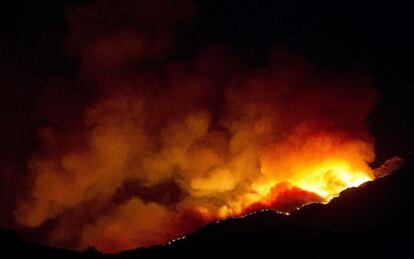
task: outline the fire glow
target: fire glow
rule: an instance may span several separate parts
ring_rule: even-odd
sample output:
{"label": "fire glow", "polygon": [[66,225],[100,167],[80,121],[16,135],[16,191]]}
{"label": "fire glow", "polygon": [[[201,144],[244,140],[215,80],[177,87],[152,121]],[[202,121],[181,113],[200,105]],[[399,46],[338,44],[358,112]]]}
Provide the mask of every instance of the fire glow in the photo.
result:
{"label": "fire glow", "polygon": [[[15,218],[19,225],[29,228],[37,228],[49,223],[48,243],[57,246],[84,249],[91,246],[105,252],[114,252],[166,243],[219,219],[244,215],[265,208],[287,213],[310,202],[327,202],[343,190],[375,179],[369,166],[375,156],[367,118],[375,106],[378,95],[369,78],[359,72],[334,73],[321,70],[302,58],[280,51],[272,53],[265,64],[254,66],[246,64],[226,47],[221,45],[208,46],[192,58],[169,59],[171,33],[177,24],[192,17],[192,8],[169,1],[145,13],[128,10],[146,10],[146,1],[121,1],[115,10],[104,0],[72,10],[69,15],[71,30],[68,42],[70,53],[79,59],[80,71],[78,80],[64,83],[84,86],[89,94],[78,107],[63,101],[70,97],[55,91],[46,91],[39,108],[50,124],[38,130],[41,146],[29,163],[29,191],[23,195],[16,205]],[[50,89],[58,89],[62,80]],[[132,24],[125,29],[125,20]]]}

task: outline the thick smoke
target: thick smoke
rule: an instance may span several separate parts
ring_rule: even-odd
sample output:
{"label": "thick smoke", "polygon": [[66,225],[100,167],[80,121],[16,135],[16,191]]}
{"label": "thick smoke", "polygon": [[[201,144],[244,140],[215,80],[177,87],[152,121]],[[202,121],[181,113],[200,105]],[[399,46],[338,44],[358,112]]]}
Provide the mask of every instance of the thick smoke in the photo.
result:
{"label": "thick smoke", "polygon": [[[366,121],[376,102],[377,94],[368,77],[356,72],[330,73],[322,71],[303,59],[281,51],[270,54],[266,64],[256,68],[244,63],[223,45],[212,45],[192,58],[177,57],[173,31],[194,16],[196,10],[190,2],[168,0],[146,1],[100,1],[68,10],[70,33],[67,42],[68,53],[79,62],[78,80],[69,81],[55,80],[39,102],[39,114],[48,118],[49,124],[39,129],[40,149],[29,162],[29,194],[20,198],[15,211],[15,219],[22,226],[37,228],[49,223],[53,226],[48,233],[49,244],[82,249],[91,246],[109,253],[163,243],[185,234],[213,220],[242,214],[255,209],[266,207],[288,212],[306,203],[325,201],[345,188],[373,179],[368,164],[374,159],[373,144]],[[70,98],[58,91],[62,84],[73,85],[75,104],[64,99]]]}

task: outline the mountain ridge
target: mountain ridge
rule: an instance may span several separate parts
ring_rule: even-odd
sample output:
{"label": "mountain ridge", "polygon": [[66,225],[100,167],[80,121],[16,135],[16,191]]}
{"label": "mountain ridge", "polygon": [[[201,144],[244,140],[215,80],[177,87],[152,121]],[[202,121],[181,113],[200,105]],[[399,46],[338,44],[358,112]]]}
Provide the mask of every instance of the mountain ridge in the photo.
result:
{"label": "mountain ridge", "polygon": [[325,204],[315,203],[304,206],[294,211],[288,215],[270,210],[263,210],[238,218],[230,218],[211,223],[192,233],[163,245],[146,248],[139,248],[115,254],[102,254],[93,249],[81,252],[49,247],[44,245],[27,242],[22,240],[12,231],[3,231],[0,235],[1,243],[6,245],[5,253],[13,258],[24,256],[40,256],[44,258],[189,258],[233,256],[242,258],[261,255],[274,254],[280,256],[301,257],[327,257],[372,256],[391,257],[402,256],[411,251],[411,244],[414,227],[414,213],[409,210],[414,203],[414,192],[411,187],[414,179],[412,172],[412,163],[408,163],[405,167],[389,176],[383,177],[356,187],[345,190],[337,197]]}

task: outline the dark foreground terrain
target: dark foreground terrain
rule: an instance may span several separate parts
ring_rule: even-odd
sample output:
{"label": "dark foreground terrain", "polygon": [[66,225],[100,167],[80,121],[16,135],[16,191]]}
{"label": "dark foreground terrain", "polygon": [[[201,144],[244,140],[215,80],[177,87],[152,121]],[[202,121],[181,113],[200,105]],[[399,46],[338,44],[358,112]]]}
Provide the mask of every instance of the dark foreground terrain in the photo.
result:
{"label": "dark foreground terrain", "polygon": [[414,238],[413,234],[414,226],[414,170],[412,161],[408,161],[406,167],[391,175],[366,184],[358,188],[348,189],[327,205],[317,204],[308,205],[288,216],[269,211],[261,211],[239,219],[230,219],[210,224],[185,238],[171,243],[165,246],[159,246],[147,249],[138,249],[115,255],[103,255],[91,250],[82,253],[52,248],[23,241],[12,232],[0,232],[0,242],[3,253],[0,258],[99,258],[107,257],[112,258],[258,258],[262,256],[269,258],[371,258],[375,257],[402,258],[412,258],[414,253]]}

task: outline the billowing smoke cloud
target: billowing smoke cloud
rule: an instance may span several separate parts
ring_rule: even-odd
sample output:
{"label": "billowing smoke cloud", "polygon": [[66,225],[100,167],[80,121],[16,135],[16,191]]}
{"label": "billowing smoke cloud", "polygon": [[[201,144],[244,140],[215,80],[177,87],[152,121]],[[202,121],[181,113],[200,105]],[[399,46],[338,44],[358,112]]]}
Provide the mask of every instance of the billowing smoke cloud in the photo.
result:
{"label": "billowing smoke cloud", "polygon": [[[377,94],[368,77],[356,72],[326,73],[303,59],[280,51],[271,54],[266,65],[255,67],[243,63],[224,45],[212,45],[191,59],[177,57],[173,31],[194,16],[196,10],[191,3],[171,0],[114,2],[101,0],[94,3],[68,10],[70,33],[67,43],[68,53],[79,61],[78,79],[70,82],[55,81],[39,102],[39,113],[48,118],[49,124],[39,129],[40,149],[29,162],[30,191],[16,204],[15,219],[22,226],[36,228],[52,222],[53,228],[48,232],[50,244],[80,248],[93,246],[108,253],[163,243],[192,231],[212,220],[239,215],[260,208],[272,208],[287,212],[309,202],[324,202],[345,188],[358,185],[374,177],[368,165],[374,159],[373,144],[366,121],[376,102]],[[72,97],[58,92],[62,84],[73,85]]]}

